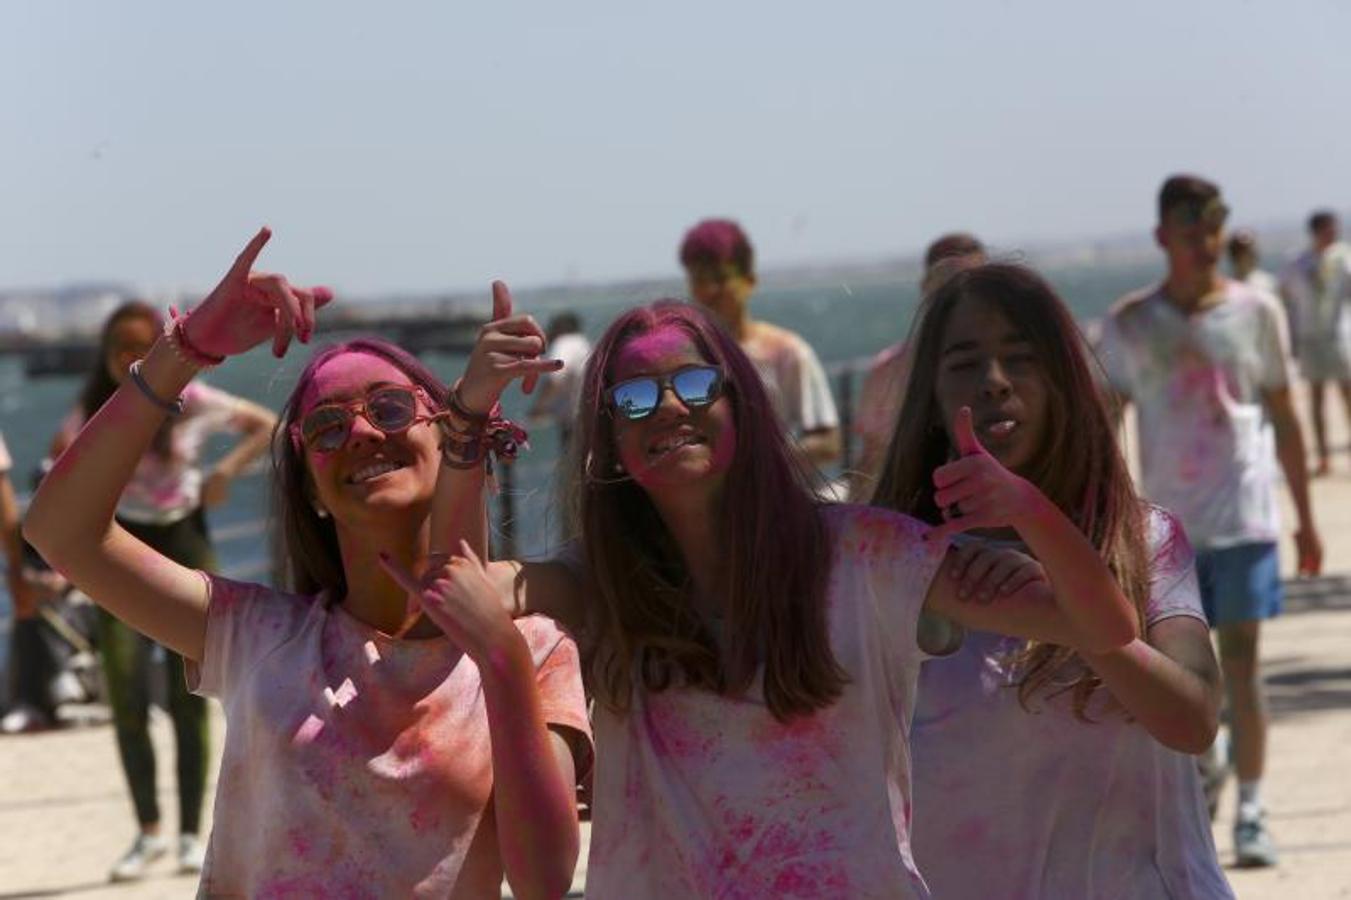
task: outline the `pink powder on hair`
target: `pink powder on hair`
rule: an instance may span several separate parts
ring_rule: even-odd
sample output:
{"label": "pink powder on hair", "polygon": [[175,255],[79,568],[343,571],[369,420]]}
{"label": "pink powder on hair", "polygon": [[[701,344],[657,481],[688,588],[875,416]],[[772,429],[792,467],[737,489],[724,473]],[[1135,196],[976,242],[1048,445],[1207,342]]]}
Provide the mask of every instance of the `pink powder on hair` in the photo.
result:
{"label": "pink powder on hair", "polygon": [[667,324],[647,333],[635,336],[624,343],[616,353],[614,368],[621,380],[630,372],[635,373],[654,370],[666,357],[696,350],[688,332],[673,325]]}

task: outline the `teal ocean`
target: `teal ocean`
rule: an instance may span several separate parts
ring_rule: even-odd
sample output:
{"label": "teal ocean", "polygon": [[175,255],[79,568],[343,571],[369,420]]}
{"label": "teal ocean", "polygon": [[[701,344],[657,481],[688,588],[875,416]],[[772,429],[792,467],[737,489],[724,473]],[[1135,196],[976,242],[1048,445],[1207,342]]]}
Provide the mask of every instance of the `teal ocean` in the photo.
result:
{"label": "teal ocean", "polygon": [[[918,296],[912,274],[867,272],[857,275],[825,274],[787,280],[767,278],[753,300],[754,315],[797,331],[809,340],[828,367],[868,356],[905,336]],[[82,379],[61,377],[26,380],[17,359],[0,358],[0,428],[15,460],[11,476],[21,497],[28,493],[30,473],[36,469],[58,425],[72,407]],[[239,577],[262,580],[269,570],[266,525],[268,479],[262,467],[256,475],[238,480],[228,503],[211,512],[210,518],[224,572]],[[552,482],[558,441],[550,429],[534,429],[531,449],[517,466],[513,503],[518,535],[517,551],[533,555],[547,552],[559,529]],[[1082,323],[1100,317],[1118,296],[1160,277],[1161,264],[1149,260],[1092,264],[1049,265],[1042,268]],[[517,307],[535,314],[543,323],[552,312],[566,307],[581,313],[586,331],[595,338],[616,313],[636,303],[680,293],[680,283],[642,286],[517,292]],[[264,348],[228,362],[208,375],[210,383],[276,409],[283,403],[310,349],[295,345],[287,358],[277,361]],[[457,355],[431,354],[425,360],[448,382],[458,376],[465,360]],[[10,601],[0,587],[0,665],[6,653]],[[519,415],[526,402],[515,388],[504,401],[509,415]],[[221,452],[223,443],[210,447],[208,454]],[[490,305],[485,291],[484,313]]]}

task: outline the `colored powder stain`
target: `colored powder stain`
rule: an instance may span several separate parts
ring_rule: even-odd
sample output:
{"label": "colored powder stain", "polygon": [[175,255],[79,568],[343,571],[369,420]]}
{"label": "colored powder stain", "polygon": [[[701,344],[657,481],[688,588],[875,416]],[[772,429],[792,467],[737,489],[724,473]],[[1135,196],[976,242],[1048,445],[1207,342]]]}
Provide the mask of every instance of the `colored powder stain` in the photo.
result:
{"label": "colored powder stain", "polygon": [[287,840],[292,854],[301,859],[305,859],[309,856],[313,846],[311,839],[302,828],[292,828],[287,833]]}
{"label": "colored powder stain", "polygon": [[439,827],[441,822],[441,814],[434,804],[418,805],[409,815],[408,819],[410,828],[416,833],[422,833],[433,830]]}
{"label": "colored powder stain", "polygon": [[684,758],[706,755],[711,747],[714,739],[689,722],[678,708],[663,702],[664,698],[657,696],[646,711],[645,724],[653,751],[657,756]]}

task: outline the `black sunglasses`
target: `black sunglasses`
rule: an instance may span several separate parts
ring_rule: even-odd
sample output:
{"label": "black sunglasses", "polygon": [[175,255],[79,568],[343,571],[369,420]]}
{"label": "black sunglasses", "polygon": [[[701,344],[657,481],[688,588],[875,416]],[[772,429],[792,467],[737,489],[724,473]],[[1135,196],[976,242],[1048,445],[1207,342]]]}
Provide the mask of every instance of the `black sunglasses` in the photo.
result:
{"label": "black sunglasses", "polygon": [[348,439],[356,415],[360,414],[373,426],[386,434],[399,434],[420,421],[428,421],[433,417],[417,415],[417,399],[421,392],[420,388],[396,385],[383,385],[371,389],[364,397],[341,403],[328,403],[317,406],[306,415],[300,424],[291,426],[291,438],[300,440],[310,450],[323,453],[333,452],[342,447]]}
{"label": "black sunglasses", "polygon": [[694,365],[682,368],[665,376],[642,376],[619,382],[606,390],[606,396],[615,413],[630,421],[641,420],[653,414],[660,404],[664,391],[669,387],[678,399],[688,407],[697,408],[711,405],[722,393],[723,376],[720,368],[710,365]]}

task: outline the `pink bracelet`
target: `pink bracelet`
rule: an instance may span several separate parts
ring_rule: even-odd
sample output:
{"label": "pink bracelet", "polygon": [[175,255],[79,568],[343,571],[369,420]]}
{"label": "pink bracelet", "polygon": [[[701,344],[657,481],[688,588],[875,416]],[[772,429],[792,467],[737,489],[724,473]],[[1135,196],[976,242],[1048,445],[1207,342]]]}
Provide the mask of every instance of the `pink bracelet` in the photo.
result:
{"label": "pink bracelet", "polygon": [[187,336],[185,325],[190,315],[186,314],[175,319],[167,334],[170,344],[182,359],[189,364],[198,368],[208,368],[216,366],[224,362],[226,356],[209,354],[194,345]]}

